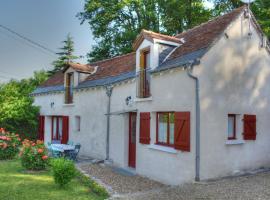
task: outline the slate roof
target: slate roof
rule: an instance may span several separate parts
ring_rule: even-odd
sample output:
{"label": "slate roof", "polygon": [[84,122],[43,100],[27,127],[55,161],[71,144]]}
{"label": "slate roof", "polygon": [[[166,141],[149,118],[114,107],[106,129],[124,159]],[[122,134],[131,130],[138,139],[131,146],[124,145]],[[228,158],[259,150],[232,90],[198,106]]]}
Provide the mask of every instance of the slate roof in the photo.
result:
{"label": "slate roof", "polygon": [[56,73],[46,81],[38,87],[49,87],[53,86],[62,85],[64,84],[64,76],[62,71],[60,71]]}
{"label": "slate roof", "polygon": [[[135,47],[140,42],[141,38],[147,37],[148,39],[155,38],[170,41],[177,42],[181,45],[176,48],[166,61],[162,63],[154,70],[152,72],[156,72],[185,65],[191,61],[202,57],[214,41],[219,37],[232,21],[244,11],[245,5],[229,13],[214,19],[175,36],[168,36],[150,31],[143,30],[134,43]],[[136,76],[135,72],[136,58],[135,52],[88,64],[83,66],[98,66],[97,71],[93,74],[88,76],[84,82],[80,83],[77,88],[81,88],[99,86],[110,84],[128,79]],[[63,72],[58,72],[35,90],[32,94],[36,94],[53,91],[60,91],[64,90],[63,86],[64,82],[64,76]],[[181,40],[182,37],[185,41],[184,44]]]}
{"label": "slate roof", "polygon": [[214,41],[228,26],[232,21],[238,17],[241,12],[245,9],[245,6],[238,8],[231,12],[222,16],[216,18],[200,25],[193,28],[185,32],[183,32],[175,36],[175,37],[180,38],[184,38],[185,42],[185,43],[176,49],[172,54],[169,59],[170,60],[181,56],[194,51],[205,48],[208,48]]}

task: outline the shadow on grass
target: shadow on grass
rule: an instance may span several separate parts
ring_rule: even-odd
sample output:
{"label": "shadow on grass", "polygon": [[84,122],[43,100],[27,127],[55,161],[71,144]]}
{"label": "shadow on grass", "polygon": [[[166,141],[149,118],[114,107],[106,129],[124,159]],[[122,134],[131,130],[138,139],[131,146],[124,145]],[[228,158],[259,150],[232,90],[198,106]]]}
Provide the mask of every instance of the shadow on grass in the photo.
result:
{"label": "shadow on grass", "polygon": [[15,200],[31,200],[36,199],[43,200],[47,199],[60,200],[75,200],[104,199],[104,198],[89,192],[90,190],[75,179],[65,187],[61,188],[55,184],[53,178],[50,174],[50,172],[44,172],[34,174],[24,173],[19,161],[8,161],[6,162],[0,162],[0,199]]}

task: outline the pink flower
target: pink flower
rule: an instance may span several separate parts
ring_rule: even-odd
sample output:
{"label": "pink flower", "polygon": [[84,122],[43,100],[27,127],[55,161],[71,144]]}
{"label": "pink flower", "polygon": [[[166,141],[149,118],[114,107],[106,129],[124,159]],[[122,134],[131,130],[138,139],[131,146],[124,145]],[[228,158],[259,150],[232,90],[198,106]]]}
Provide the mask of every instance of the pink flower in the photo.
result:
{"label": "pink flower", "polygon": [[42,156],[43,161],[44,160],[48,159],[48,156],[44,155],[45,156]]}
{"label": "pink flower", "polygon": [[39,154],[43,153],[45,151],[43,149],[39,148],[38,151]]}
{"label": "pink flower", "polygon": [[3,149],[5,149],[9,146],[8,145],[7,143],[3,143]]}
{"label": "pink flower", "polygon": [[0,136],[0,140],[7,140],[7,137],[5,136]]}

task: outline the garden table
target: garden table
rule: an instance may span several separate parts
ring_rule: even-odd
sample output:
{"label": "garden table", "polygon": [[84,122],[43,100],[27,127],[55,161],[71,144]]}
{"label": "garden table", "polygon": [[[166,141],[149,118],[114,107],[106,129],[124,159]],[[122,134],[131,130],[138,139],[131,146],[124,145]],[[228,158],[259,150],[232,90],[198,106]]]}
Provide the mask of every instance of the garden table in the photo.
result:
{"label": "garden table", "polygon": [[59,151],[63,153],[66,151],[68,151],[75,150],[75,146],[66,144],[51,144],[51,146],[52,150],[57,151]]}

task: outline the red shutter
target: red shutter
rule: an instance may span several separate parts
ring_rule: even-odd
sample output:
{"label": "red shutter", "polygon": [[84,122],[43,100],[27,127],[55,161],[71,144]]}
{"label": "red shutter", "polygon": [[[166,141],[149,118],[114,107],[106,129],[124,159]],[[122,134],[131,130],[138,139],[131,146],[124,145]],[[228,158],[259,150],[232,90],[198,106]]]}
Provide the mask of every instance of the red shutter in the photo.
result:
{"label": "red shutter", "polygon": [[174,137],[175,149],[190,152],[190,112],[175,112],[175,126],[174,131],[175,129]]}
{"label": "red shutter", "polygon": [[243,127],[244,133],[243,131],[244,139],[245,140],[256,140],[256,115],[244,115],[243,123]]}
{"label": "red shutter", "polygon": [[145,144],[150,144],[150,113],[148,112],[143,112],[145,113],[140,113],[140,143]]}
{"label": "red shutter", "polygon": [[38,139],[44,141],[44,137],[45,125],[45,116],[39,116],[39,120],[38,135]]}
{"label": "red shutter", "polygon": [[63,126],[62,138],[61,143],[63,144],[67,144],[67,143],[69,139],[69,117],[67,116],[63,116],[63,123],[62,128]]}

